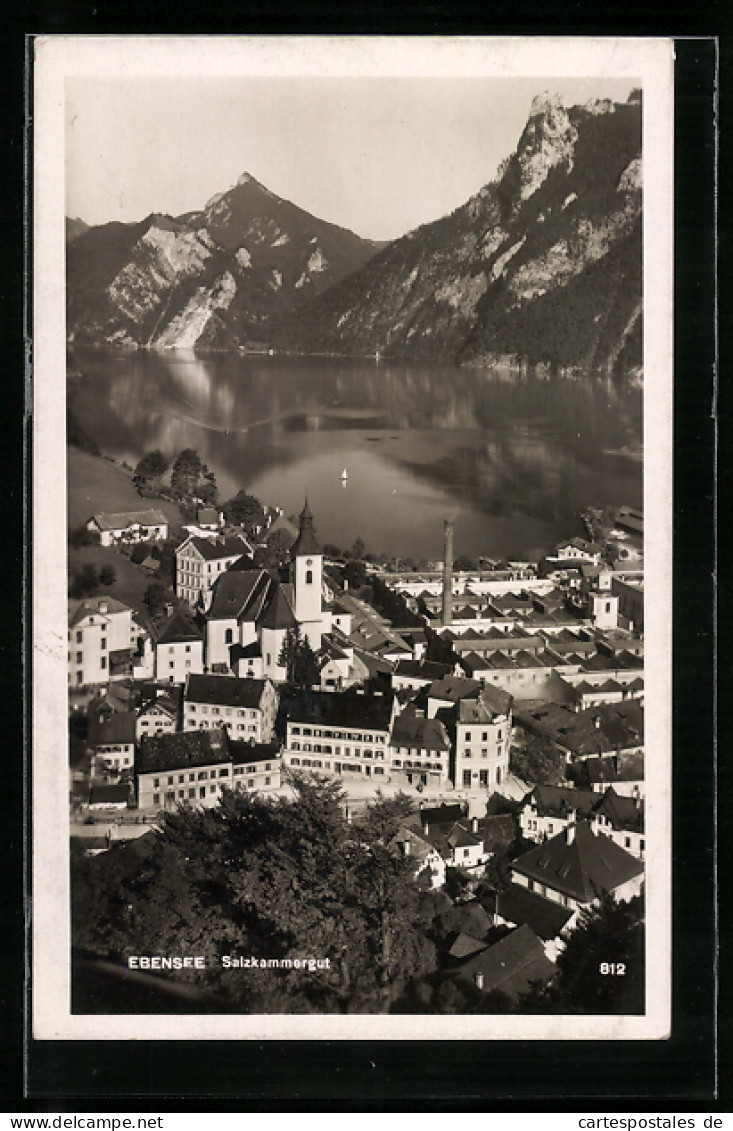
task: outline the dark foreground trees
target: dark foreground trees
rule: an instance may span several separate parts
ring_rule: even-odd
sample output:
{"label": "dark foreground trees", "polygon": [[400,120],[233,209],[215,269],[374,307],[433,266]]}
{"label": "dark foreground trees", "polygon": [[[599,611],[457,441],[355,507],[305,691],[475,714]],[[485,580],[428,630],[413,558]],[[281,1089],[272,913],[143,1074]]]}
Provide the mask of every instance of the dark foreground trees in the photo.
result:
{"label": "dark foreground trees", "polygon": [[[419,928],[419,896],[411,877],[412,865],[391,843],[405,802],[376,800],[362,817],[350,824],[343,815],[340,785],[293,777],[291,799],[269,799],[238,792],[227,792],[217,807],[200,811],[184,807],[161,818],[160,832],[150,834],[148,852],[141,845],[116,848],[93,859],[75,859],[72,876],[73,940],[75,947],[111,954],[205,955],[208,968],[186,975],[246,1012],[387,1012],[408,981],[434,968],[435,950]],[[315,967],[225,967],[221,959],[227,955],[264,960],[315,960]]]}

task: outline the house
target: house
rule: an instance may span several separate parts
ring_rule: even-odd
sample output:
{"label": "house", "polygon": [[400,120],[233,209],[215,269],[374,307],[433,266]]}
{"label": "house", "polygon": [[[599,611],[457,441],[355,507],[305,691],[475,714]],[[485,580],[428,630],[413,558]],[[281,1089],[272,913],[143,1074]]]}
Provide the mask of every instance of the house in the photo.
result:
{"label": "house", "polygon": [[588,789],[579,789],[568,786],[546,785],[537,785],[524,799],[519,815],[519,823],[522,834],[526,839],[539,842],[553,836],[580,818],[590,818],[598,801],[598,794]]}
{"label": "house", "polygon": [[225,728],[232,739],[249,740],[259,743],[269,742],[272,738],[279,699],[271,680],[265,679],[238,678],[224,675],[192,674],[187,677],[183,699],[183,730]]}
{"label": "house", "polygon": [[569,562],[584,561],[599,564],[603,546],[577,537],[558,544],[553,555],[546,558],[547,562]]}
{"label": "house", "polygon": [[133,771],[136,734],[136,717],[133,710],[115,712],[108,716],[90,713],[88,724],[87,744],[92,753],[91,772],[93,778],[105,778],[109,775],[117,776],[124,771]]}
{"label": "house", "polygon": [[460,869],[469,874],[477,876],[482,874],[488,855],[485,850],[478,819],[474,818],[469,821],[465,814],[465,807],[459,804],[449,805],[444,804],[434,807],[423,807],[417,816],[406,819],[404,827],[420,836],[439,853],[445,865]]}
{"label": "house", "polygon": [[452,707],[462,699],[476,697],[482,689],[482,685],[479,681],[448,675],[433,683],[429,686],[427,694],[427,714],[429,718],[434,718],[439,710],[446,707]]}
{"label": "house", "polygon": [[396,835],[394,843],[399,846],[404,856],[410,858],[414,863],[414,870],[413,875],[416,881],[428,890],[436,890],[444,885],[446,877],[446,863],[438,850],[422,833],[421,827],[404,825]]}
{"label": "house", "polygon": [[181,803],[210,806],[219,802],[222,787],[232,787],[232,764],[226,730],[178,732],[144,737],[137,748],[135,760],[135,770],[138,805],[140,809],[160,808],[171,809]]}
{"label": "house", "polygon": [[109,546],[119,543],[132,543],[154,541],[164,541],[168,536],[168,521],[163,513],[155,508],[141,511],[96,514],[86,524],[88,530],[99,534],[100,545]]}
{"label": "house", "polygon": [[126,652],[131,656],[137,649],[140,629],[133,619],[133,611],[126,605],[111,596],[101,596],[78,601],[69,601],[68,654],[68,683],[70,688],[110,683],[110,653]]}
{"label": "house", "polygon": [[188,613],[178,610],[162,622],[154,622],[151,628],[155,646],[155,673],[158,680],[173,683],[183,683],[190,674],[202,672],[204,668],[203,640],[201,631]]}
{"label": "house", "polygon": [[297,697],[287,706],[287,733],[286,748],[283,753],[283,764],[298,769],[306,769],[326,775],[386,779],[389,769],[388,744],[395,711],[395,703],[391,694],[376,692],[367,693],[356,687],[343,692],[309,692]]}
{"label": "house", "polygon": [[421,661],[413,659],[399,659],[390,678],[394,691],[417,690],[438,682],[445,677],[453,674],[451,665],[428,661]]}
{"label": "house", "polygon": [[645,788],[644,773],[644,751],[585,758],[568,767],[566,772],[578,787],[590,789],[603,794],[611,784],[618,794],[628,797],[643,797]]}
{"label": "house", "polygon": [[223,524],[223,519],[221,514],[213,507],[201,507],[197,509],[196,525],[202,530],[215,532],[219,530]]}
{"label": "house", "polygon": [[403,775],[410,785],[443,785],[447,782],[450,766],[451,743],[444,724],[438,719],[429,719],[410,708],[394,718],[388,751],[390,776]]}
{"label": "house", "polygon": [[644,819],[645,811],[644,800],[639,796],[623,796],[613,786],[609,787],[594,807],[591,824],[594,830],[603,832],[633,856],[643,860],[645,855],[645,830]]}
{"label": "house", "polygon": [[612,893],[617,900],[625,901],[639,894],[643,880],[644,868],[641,862],[603,833],[594,833],[588,820],[583,819],[567,825],[563,831],[514,860],[511,865],[513,882],[574,911],[593,902],[604,893]]}
{"label": "house", "polygon": [[137,713],[136,722],[136,738],[139,742],[143,736],[174,732],[179,729],[181,714],[182,686],[178,684],[166,685],[165,690],[158,688],[151,694],[144,695]]}
{"label": "house", "polygon": [[482,903],[496,926],[506,925],[510,927],[527,926],[542,940],[545,954],[551,961],[555,961],[563,946],[561,935],[574,914],[570,908],[566,908],[539,895],[518,884],[512,883],[508,888],[498,889],[483,898]]}
{"label": "house", "polygon": [[343,690],[357,683],[362,683],[370,677],[369,667],[360,657],[348,639],[334,627],[330,636],[324,636],[317,657],[320,676],[320,690]]}
{"label": "house", "polygon": [[507,693],[491,686],[480,687],[478,694],[461,698],[457,705],[454,780],[456,787],[471,788],[481,787],[489,789],[501,784],[509,773],[509,752],[512,722],[512,697]]}
{"label": "house", "polygon": [[546,956],[542,940],[524,923],[496,943],[468,956],[450,977],[458,983],[468,983],[483,993],[500,992],[512,1001],[516,1001],[531,990],[536,983],[548,983],[556,973],[556,967]]}
{"label": "house", "polygon": [[209,537],[194,534],[190,534],[176,549],[176,594],[194,608],[201,600],[206,606],[211,588],[217,578],[242,556],[251,553],[251,547],[242,534],[213,535]]}

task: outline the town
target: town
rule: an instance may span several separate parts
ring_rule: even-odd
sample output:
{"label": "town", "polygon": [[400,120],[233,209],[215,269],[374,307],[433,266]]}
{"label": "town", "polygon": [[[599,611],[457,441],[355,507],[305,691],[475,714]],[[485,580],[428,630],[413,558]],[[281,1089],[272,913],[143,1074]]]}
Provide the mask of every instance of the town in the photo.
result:
{"label": "town", "polygon": [[[217,811],[239,793],[264,804],[292,798],[310,783],[331,783],[345,821],[356,825],[375,806],[393,804],[388,846],[417,892],[434,896],[444,929],[431,935],[437,958],[422,968],[422,1005],[402,993],[400,1008],[417,1011],[511,1010],[552,991],[573,937],[588,929],[589,916],[631,907],[629,935],[637,944],[635,978],[604,978],[603,963],[629,961],[609,946],[595,970],[599,993],[566,1008],[643,1011],[643,996],[630,1000],[630,987],[643,986],[641,931],[645,849],[643,515],[630,507],[584,514],[587,537],[570,536],[539,561],[469,561],[455,552],[453,523],[444,522],[442,559],[413,568],[367,555],[362,544],[345,554],[321,543],[308,499],[294,518],[260,505],[238,523],[203,495],[177,529],[157,502],[135,512],[90,514],[82,539],[150,579],[145,601],[127,605],[99,575],[96,591],[69,600],[70,807],[72,851],[97,868],[125,854],[142,868],[161,827],[190,811]],[[158,582],[164,546],[173,546],[174,586]]]}

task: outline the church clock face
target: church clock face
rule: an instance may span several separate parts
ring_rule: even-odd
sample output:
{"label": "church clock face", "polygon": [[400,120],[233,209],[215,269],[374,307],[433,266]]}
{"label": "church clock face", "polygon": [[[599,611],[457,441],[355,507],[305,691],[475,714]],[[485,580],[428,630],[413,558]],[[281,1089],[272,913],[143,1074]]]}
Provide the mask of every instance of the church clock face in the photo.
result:
{"label": "church clock face", "polygon": [[309,567],[313,565],[311,557],[306,560],[306,565]]}

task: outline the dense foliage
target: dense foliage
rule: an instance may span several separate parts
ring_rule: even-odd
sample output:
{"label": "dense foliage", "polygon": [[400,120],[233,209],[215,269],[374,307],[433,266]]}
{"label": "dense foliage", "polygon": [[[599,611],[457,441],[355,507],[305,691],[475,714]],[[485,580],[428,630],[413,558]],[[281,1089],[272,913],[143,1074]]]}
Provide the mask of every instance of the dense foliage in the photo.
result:
{"label": "dense foliage", "polygon": [[[386,1012],[410,979],[434,968],[435,949],[420,929],[419,894],[411,878],[412,865],[391,843],[409,803],[403,797],[388,801],[377,795],[363,815],[349,823],[343,815],[341,786],[294,776],[291,800],[228,791],[215,808],[193,809],[186,806],[161,816],[160,831],[149,834],[151,845],[146,855],[139,846],[117,847],[95,858],[75,858],[72,863],[72,934],[75,947],[122,957],[130,953],[206,955],[207,970],[183,972],[185,977],[217,992],[244,1012]],[[224,969],[221,964],[223,954],[274,959],[329,959],[320,969]]]}

